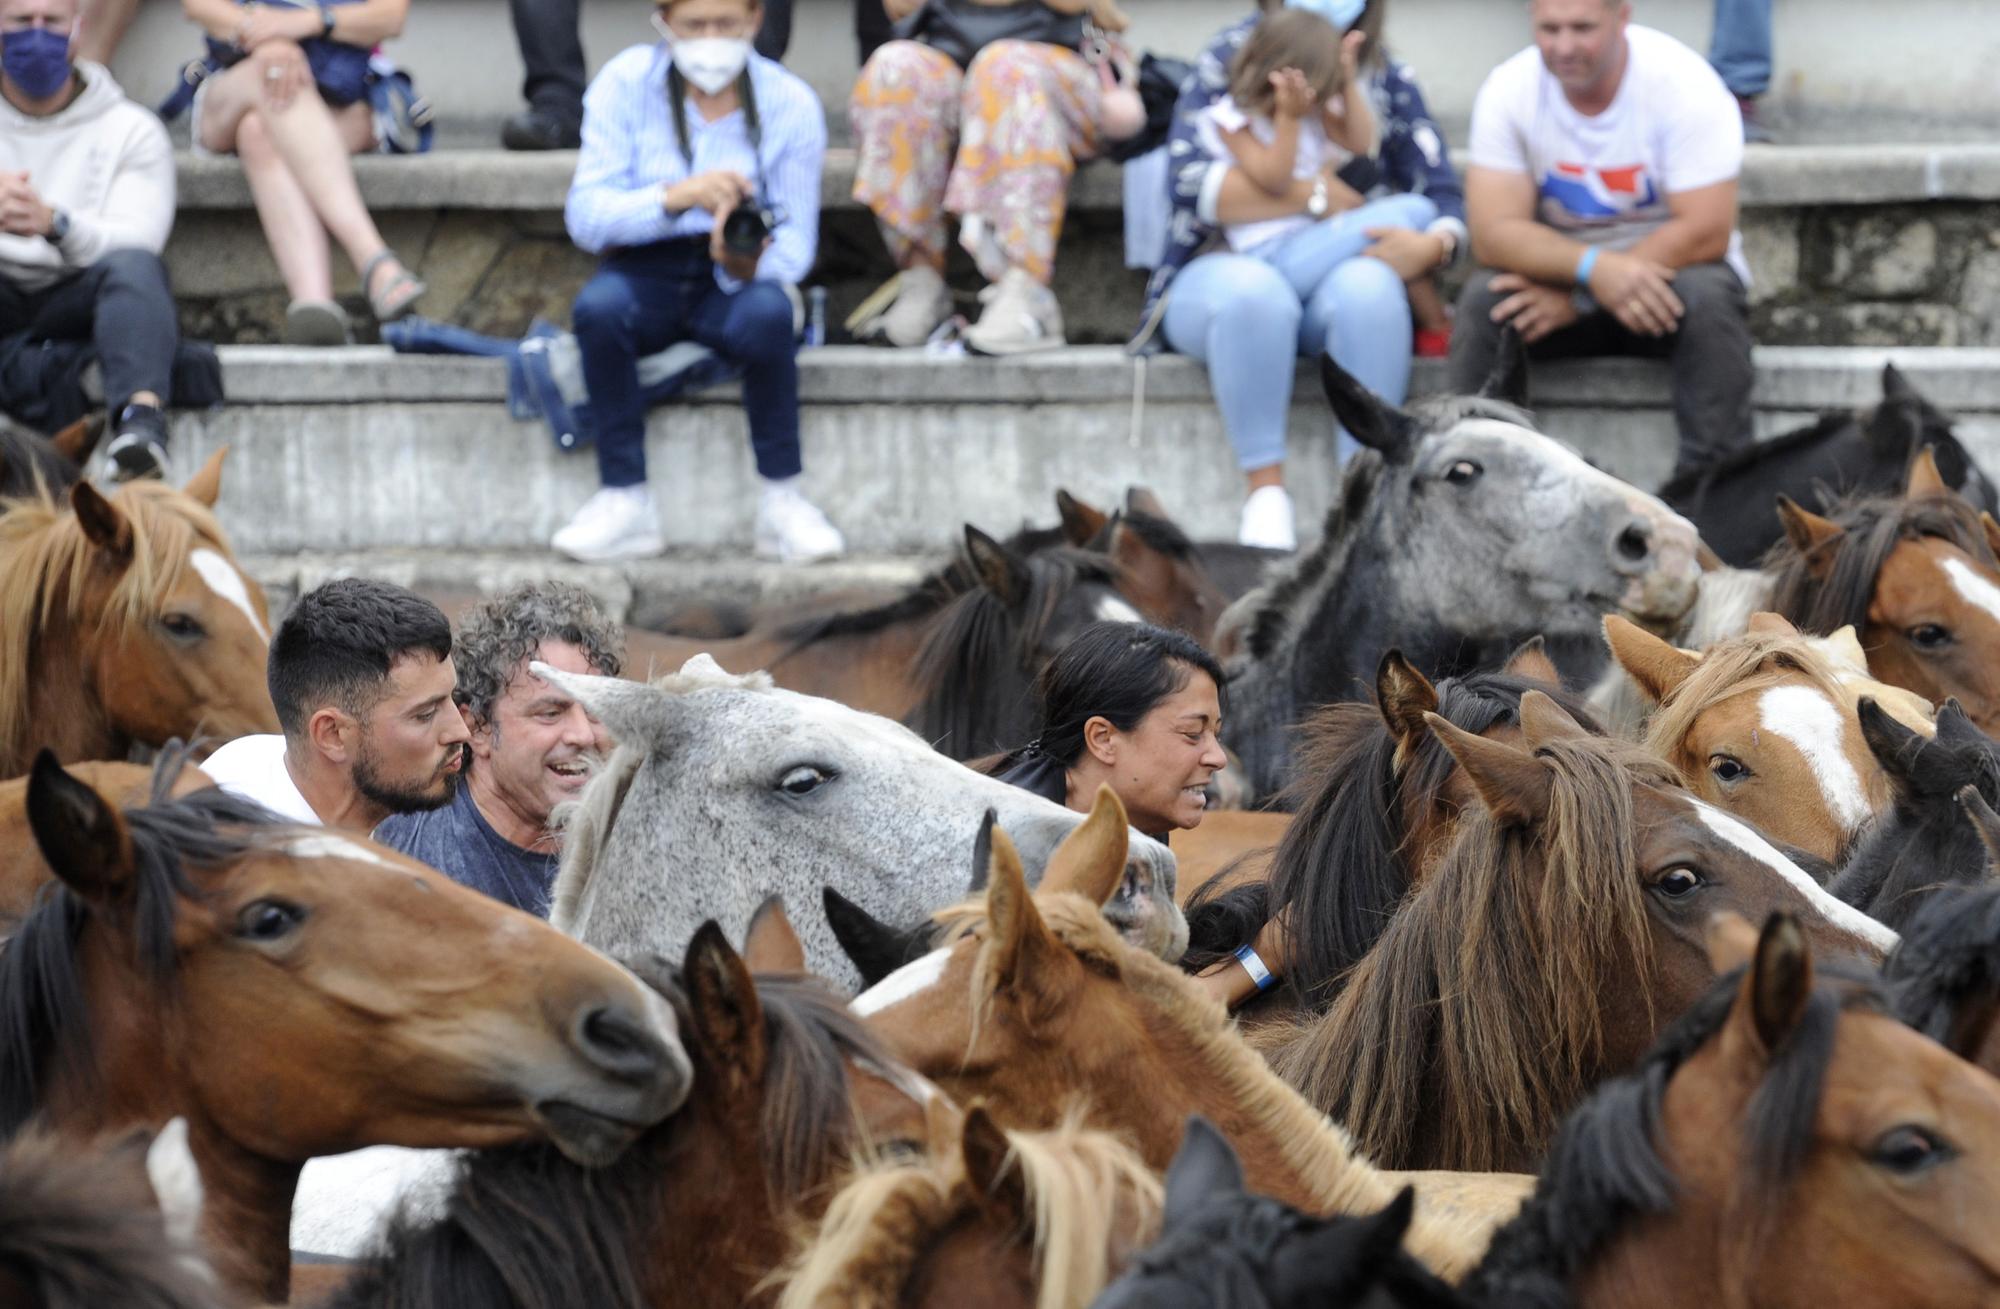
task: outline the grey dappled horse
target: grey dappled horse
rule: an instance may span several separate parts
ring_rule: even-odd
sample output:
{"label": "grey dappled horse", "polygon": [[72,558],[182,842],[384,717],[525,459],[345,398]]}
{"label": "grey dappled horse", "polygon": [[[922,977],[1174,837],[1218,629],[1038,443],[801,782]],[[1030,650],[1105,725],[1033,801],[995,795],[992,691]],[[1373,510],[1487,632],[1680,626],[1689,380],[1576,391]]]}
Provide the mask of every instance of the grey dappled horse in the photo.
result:
{"label": "grey dappled horse", "polygon": [[[713,917],[740,946],[755,910],[772,894],[783,896],[814,971],[852,991],[860,980],[820,911],[822,886],[830,886],[885,921],[910,924],[967,896],[973,850],[986,810],[993,810],[1037,880],[1047,857],[1084,816],[973,771],[940,754],[901,724],[832,701],[773,688],[767,674],[731,675],[703,654],[652,684],[570,674],[535,665],[536,672],[583,703],[620,743],[568,820],[551,918],[558,927],[608,953],[650,951],[677,958],[700,922]],[[1186,923],[1174,901],[1174,858],[1162,844],[1133,833],[1126,882],[1105,913],[1131,941],[1157,955],[1176,959],[1186,944]]]}

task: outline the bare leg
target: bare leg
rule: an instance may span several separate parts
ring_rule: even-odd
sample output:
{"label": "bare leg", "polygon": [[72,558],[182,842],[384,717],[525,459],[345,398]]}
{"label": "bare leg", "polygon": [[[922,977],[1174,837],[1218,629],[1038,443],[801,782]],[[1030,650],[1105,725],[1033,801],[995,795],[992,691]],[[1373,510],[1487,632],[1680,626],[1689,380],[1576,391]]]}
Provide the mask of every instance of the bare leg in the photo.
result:
{"label": "bare leg", "polygon": [[1284,486],[1283,475],[1283,463],[1279,462],[1254,469],[1246,470],[1246,480],[1249,491],[1253,492],[1264,487],[1280,487]]}
{"label": "bare leg", "polygon": [[79,18],[79,37],[75,53],[80,59],[109,64],[135,15],[139,0],[84,0]]}
{"label": "bare leg", "polygon": [[330,252],[326,233],[310,201],[277,152],[261,114],[250,113],[238,124],[236,143],[262,226],[292,300],[330,300],[332,296]]}
{"label": "bare leg", "polygon": [[1424,276],[1408,283],[1407,289],[1415,327],[1419,330],[1442,331],[1449,327],[1450,322],[1446,307],[1434,281],[1430,276]]}

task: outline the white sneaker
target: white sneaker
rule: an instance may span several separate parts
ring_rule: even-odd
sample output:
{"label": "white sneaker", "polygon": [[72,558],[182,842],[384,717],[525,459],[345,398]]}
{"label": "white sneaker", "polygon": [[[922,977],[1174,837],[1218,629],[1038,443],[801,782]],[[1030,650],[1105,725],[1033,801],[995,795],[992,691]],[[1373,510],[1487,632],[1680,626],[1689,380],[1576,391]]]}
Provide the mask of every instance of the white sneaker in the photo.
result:
{"label": "white sneaker", "polygon": [[583,505],[568,524],[554,535],[551,544],[556,551],[583,562],[607,562],[655,556],[666,550],[649,488],[643,483],[634,487],[602,488]]}
{"label": "white sneaker", "polygon": [[1059,348],[1066,344],[1061,310],[1053,293],[1021,269],[1008,269],[987,301],[978,323],[965,331],[964,345],[976,354],[1009,355]]}
{"label": "white sneaker", "polygon": [[1245,546],[1294,552],[1297,547],[1293,502],[1285,488],[1277,486],[1264,486],[1253,491],[1244,503],[1239,524],[1238,543]]}
{"label": "white sneaker", "polygon": [[788,564],[806,563],[841,556],[845,550],[844,538],[819,509],[793,488],[766,488],[761,497],[755,520],[755,550],[759,556],[776,559]]}
{"label": "white sneaker", "polygon": [[953,310],[952,298],[940,274],[927,264],[920,264],[901,271],[895,300],[874,324],[874,332],[891,345],[902,348],[912,348],[924,345],[936,328],[950,316]]}

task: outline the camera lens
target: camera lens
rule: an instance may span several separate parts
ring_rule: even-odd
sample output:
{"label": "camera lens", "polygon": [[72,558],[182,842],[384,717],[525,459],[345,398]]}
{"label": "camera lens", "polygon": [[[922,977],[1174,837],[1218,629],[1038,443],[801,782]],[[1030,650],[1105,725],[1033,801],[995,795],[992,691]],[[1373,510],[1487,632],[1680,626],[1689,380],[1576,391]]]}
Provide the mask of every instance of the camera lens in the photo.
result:
{"label": "camera lens", "polygon": [[770,227],[762,211],[756,208],[746,207],[732,211],[724,222],[722,236],[723,246],[733,254],[752,255],[758,253],[764,241],[770,234]]}

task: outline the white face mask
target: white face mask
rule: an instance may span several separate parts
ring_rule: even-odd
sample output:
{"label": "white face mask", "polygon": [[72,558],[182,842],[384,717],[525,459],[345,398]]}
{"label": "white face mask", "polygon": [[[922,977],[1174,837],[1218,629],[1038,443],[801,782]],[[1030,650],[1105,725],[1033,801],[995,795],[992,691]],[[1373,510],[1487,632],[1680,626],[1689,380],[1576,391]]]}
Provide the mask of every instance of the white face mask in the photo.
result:
{"label": "white face mask", "polygon": [[747,64],[752,48],[748,39],[715,37],[686,39],[675,36],[662,15],[655,13],[652,19],[654,25],[670,46],[674,65],[689,82],[706,95],[718,94],[736,80]]}

